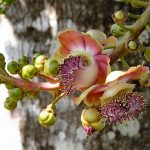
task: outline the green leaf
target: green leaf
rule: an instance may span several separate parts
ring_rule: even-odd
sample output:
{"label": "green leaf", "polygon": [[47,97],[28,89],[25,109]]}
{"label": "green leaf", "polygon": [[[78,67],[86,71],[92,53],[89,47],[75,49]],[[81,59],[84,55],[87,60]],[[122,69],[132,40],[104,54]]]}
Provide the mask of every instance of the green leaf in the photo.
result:
{"label": "green leaf", "polygon": [[150,47],[147,47],[144,53],[144,56],[147,61],[150,62]]}

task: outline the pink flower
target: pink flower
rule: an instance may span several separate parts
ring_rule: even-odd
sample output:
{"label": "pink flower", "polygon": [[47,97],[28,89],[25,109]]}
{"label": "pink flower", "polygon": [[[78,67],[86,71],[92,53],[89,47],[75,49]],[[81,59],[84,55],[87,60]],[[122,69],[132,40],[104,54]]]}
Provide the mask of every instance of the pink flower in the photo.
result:
{"label": "pink flower", "polygon": [[110,123],[122,122],[124,120],[131,118],[137,117],[145,107],[146,106],[144,98],[141,94],[132,91],[136,85],[129,83],[133,80],[138,80],[142,78],[148,74],[149,72],[149,68],[145,66],[136,66],[138,67],[133,67],[128,70],[128,71],[124,72],[120,71],[116,71],[112,72],[107,76],[105,84],[99,85],[100,84],[94,85],[92,86],[83,92],[80,96],[80,97],[76,98],[76,103],[79,103],[78,104],[83,100],[86,105],[98,108],[102,117]]}
{"label": "pink flower", "polygon": [[58,50],[54,53],[53,58],[59,62],[61,63],[60,68],[60,78],[61,78],[60,82],[63,87],[63,89],[67,94],[71,93],[75,90],[79,90],[77,89],[83,90],[95,84],[101,84],[105,83],[106,78],[108,69],[109,61],[109,57],[101,54],[103,49],[102,45],[96,40],[86,33],[81,33],[76,30],[70,29],[63,31],[58,34],[58,40],[60,44]]}

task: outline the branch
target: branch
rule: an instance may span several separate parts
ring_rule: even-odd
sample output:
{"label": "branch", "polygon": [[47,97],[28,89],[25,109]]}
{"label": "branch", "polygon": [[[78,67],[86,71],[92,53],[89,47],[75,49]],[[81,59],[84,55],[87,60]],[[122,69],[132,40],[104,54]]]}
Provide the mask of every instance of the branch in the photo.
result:
{"label": "branch", "polygon": [[110,63],[112,64],[126,52],[125,48],[125,44],[131,39],[136,39],[142,32],[145,28],[145,25],[150,22],[150,2],[149,5],[146,10],[145,10],[141,16],[135,23],[135,24],[132,25],[131,28],[133,31],[131,32],[126,32],[126,33],[119,41],[118,46],[117,44],[116,48],[110,56],[111,61]]}
{"label": "branch", "polygon": [[49,90],[60,89],[60,85],[59,82],[52,83],[48,82],[38,83],[40,82],[33,82],[21,79],[19,79],[9,75],[5,70],[4,68],[0,67],[0,80],[2,83],[9,84],[13,84],[23,89],[31,91],[38,88],[39,89],[45,91]]}

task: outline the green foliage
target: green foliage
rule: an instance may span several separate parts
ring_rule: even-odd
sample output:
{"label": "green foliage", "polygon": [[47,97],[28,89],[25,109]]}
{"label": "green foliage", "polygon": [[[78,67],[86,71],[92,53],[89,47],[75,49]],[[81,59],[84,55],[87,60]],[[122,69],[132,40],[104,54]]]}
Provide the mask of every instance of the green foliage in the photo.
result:
{"label": "green foliage", "polygon": [[147,47],[144,53],[144,56],[147,61],[150,62],[150,47]]}

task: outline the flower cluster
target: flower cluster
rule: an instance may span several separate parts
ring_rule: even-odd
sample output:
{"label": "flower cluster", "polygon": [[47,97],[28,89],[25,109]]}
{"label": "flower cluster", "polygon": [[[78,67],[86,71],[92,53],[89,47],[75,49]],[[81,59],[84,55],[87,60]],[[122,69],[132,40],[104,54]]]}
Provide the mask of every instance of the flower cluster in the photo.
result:
{"label": "flower cluster", "polygon": [[[124,121],[138,116],[146,106],[145,98],[140,93],[134,92],[135,84],[132,84],[132,80],[139,80],[145,77],[149,74],[149,68],[145,66],[140,65],[136,67],[132,67],[125,71],[111,71],[110,62],[110,58],[109,56],[113,49],[112,45],[117,45],[118,41],[114,36],[108,37],[101,31],[93,30],[83,33],[73,29],[68,29],[58,34],[58,40],[59,46],[52,56],[52,58],[48,58],[47,56],[38,54],[34,55],[32,62],[30,65],[28,58],[24,56],[17,61],[8,62],[7,69],[11,74],[18,74],[23,79],[18,79],[13,76],[10,76],[5,70],[5,64],[3,55],[0,55],[1,61],[3,62],[0,68],[4,76],[0,75],[1,79],[5,83],[10,91],[10,96],[6,100],[4,104],[5,108],[11,110],[17,106],[17,102],[25,96],[30,94],[35,95],[43,90],[51,91],[52,97],[51,103],[40,113],[38,118],[41,125],[45,127],[52,125],[56,122],[56,112],[55,105],[61,97],[68,95],[72,95],[73,99],[76,104],[79,104],[83,101],[86,106],[81,115],[81,121],[85,131],[90,135],[96,131],[102,130],[106,124],[122,123]],[[44,78],[49,82],[41,83],[37,83],[30,81],[36,76]],[[110,47],[105,52],[104,47]],[[77,90],[81,93],[77,96],[76,94]],[[7,81],[7,82],[5,76],[7,76]]]}

